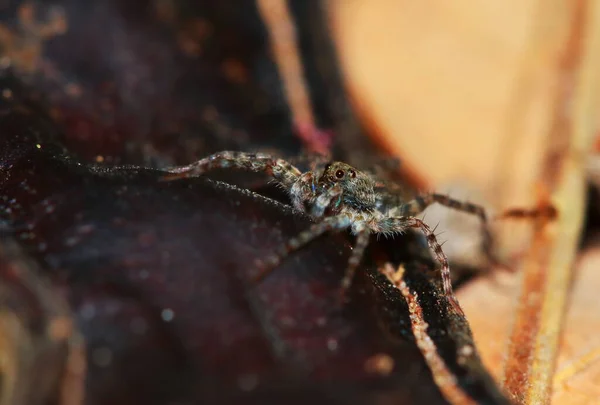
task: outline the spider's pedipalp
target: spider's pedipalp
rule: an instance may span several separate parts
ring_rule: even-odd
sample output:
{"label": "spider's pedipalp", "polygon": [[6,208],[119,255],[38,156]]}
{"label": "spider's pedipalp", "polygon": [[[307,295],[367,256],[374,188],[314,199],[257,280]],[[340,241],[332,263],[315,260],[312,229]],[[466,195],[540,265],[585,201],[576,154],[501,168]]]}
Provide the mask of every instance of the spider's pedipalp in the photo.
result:
{"label": "spider's pedipalp", "polygon": [[314,199],[316,179],[314,173],[309,171],[299,176],[297,181],[295,181],[291,188],[287,189],[293,206],[300,211],[306,211],[305,206],[306,203]]}
{"label": "spider's pedipalp", "polygon": [[326,209],[332,204],[335,199],[338,199],[338,205],[341,201],[341,196],[343,192],[342,187],[338,184],[329,189],[325,192],[320,195],[316,200],[311,210],[311,215],[318,218],[324,216]]}

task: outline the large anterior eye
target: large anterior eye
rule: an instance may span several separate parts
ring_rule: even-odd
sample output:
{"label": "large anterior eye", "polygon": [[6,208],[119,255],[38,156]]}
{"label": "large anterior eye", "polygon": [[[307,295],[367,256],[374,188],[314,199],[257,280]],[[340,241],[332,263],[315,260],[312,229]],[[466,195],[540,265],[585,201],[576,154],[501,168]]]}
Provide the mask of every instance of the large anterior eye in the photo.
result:
{"label": "large anterior eye", "polygon": [[337,170],[335,174],[335,176],[339,179],[343,178],[345,174],[343,170]]}

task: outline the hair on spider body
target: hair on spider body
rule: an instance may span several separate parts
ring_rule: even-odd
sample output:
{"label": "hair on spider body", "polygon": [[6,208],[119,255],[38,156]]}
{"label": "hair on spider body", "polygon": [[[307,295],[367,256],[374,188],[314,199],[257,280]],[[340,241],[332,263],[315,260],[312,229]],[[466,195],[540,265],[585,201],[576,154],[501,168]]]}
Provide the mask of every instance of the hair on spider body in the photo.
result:
{"label": "hair on spider body", "polygon": [[451,208],[477,215],[485,222],[486,218],[482,208],[473,204],[461,202],[440,194],[427,194],[405,202],[394,193],[387,191],[374,177],[343,162],[336,161],[328,163],[323,167],[303,172],[287,161],[266,154],[224,151],[211,155],[189,165],[173,167],[160,179],[169,180],[200,176],[214,169],[224,168],[266,173],[286,190],[294,207],[312,216],[317,222],[275,250],[272,255],[259,263],[262,268],[255,280],[261,280],[284,259],[294,251],[327,232],[344,230],[349,228],[356,239],[340,289],[342,299],[350,286],[355,272],[362,258],[371,234],[391,235],[403,232],[410,228],[418,228],[425,236],[429,247],[437,261],[441,264],[441,275],[444,294],[458,314],[463,314],[452,289],[448,260],[430,227],[420,219],[414,217],[428,206],[436,202]]}
{"label": "hair on spider body", "polygon": [[337,187],[342,191],[335,203],[360,212],[369,213],[376,210],[376,201],[378,196],[375,190],[377,182],[370,176],[365,173],[358,171],[348,164],[341,162],[333,162],[326,165],[318,181],[317,194],[322,195]]}

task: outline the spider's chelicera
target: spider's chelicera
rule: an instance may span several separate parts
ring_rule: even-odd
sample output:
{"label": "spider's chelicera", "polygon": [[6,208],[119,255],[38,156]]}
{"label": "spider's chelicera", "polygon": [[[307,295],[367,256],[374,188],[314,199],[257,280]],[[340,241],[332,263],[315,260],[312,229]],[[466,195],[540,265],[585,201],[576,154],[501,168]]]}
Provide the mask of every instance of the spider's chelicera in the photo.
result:
{"label": "spider's chelicera", "polygon": [[485,223],[486,217],[483,209],[476,205],[455,200],[440,194],[427,194],[410,201],[398,203],[399,199],[380,187],[376,179],[366,173],[362,172],[343,162],[333,162],[328,164],[321,170],[303,172],[287,161],[265,154],[226,151],[214,154],[189,165],[170,168],[162,180],[172,180],[182,178],[199,176],[211,170],[222,168],[241,169],[256,172],[266,172],[287,190],[295,208],[311,215],[317,222],[280,247],[266,260],[262,261],[262,270],[256,279],[261,279],[291,253],[328,231],[340,231],[350,228],[356,239],[341,286],[342,295],[350,287],[355,271],[359,264],[372,233],[391,235],[403,232],[409,228],[419,228],[424,234],[430,248],[441,267],[442,284],[445,295],[457,312],[462,315],[462,311],[453,293],[448,260],[430,227],[420,219],[414,217],[434,202],[462,211],[478,215]]}

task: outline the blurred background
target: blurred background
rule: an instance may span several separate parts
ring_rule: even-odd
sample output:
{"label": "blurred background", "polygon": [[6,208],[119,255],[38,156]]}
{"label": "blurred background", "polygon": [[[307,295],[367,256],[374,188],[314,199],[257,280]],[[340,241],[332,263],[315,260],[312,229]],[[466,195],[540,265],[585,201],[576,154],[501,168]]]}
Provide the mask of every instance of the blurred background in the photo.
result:
{"label": "blurred background", "polygon": [[[458,263],[482,273],[457,291],[483,364],[512,401],[525,404],[596,404],[600,395],[600,289],[598,237],[598,147],[600,76],[600,3],[588,0],[567,1],[309,0],[180,1],[176,0],[60,0],[54,1],[0,0],[0,41],[5,121],[0,123],[5,139],[27,131],[45,141],[47,136],[86,164],[135,165],[151,168],[185,164],[218,150],[272,150],[289,156],[310,152],[330,153],[361,168],[380,163],[386,156],[399,158],[400,168],[392,174],[410,189],[441,192],[485,206],[491,217],[512,208],[533,209],[554,206],[559,215],[551,221],[531,219],[491,220],[498,258],[510,269],[488,268],[481,251],[478,221],[436,206],[426,212],[426,221],[443,232],[444,250]],[[68,277],[44,271],[56,258],[38,250],[8,258],[4,247],[4,262],[33,260],[53,282],[31,296],[47,304],[61,322],[51,323],[50,336],[39,337],[18,322],[22,295],[5,280],[23,282],[25,292],[36,288],[38,270],[16,277],[11,270],[3,274],[10,317],[0,318],[0,364],[3,368],[1,405],[11,404],[12,394],[45,379],[27,381],[29,355],[71,335],[73,325],[65,321],[73,313],[75,329],[92,348],[93,339],[123,320],[108,313],[94,274],[86,291]],[[123,338],[109,353],[79,346],[55,364],[71,366],[59,403],[127,403],[98,393],[119,384],[119,378],[98,371],[82,383],[86,363],[99,369],[136,345]],[[7,229],[32,214],[20,214],[12,202],[22,190],[11,191],[3,182],[3,224]],[[69,229],[72,223],[60,216],[52,226],[31,225],[49,244],[58,229]],[[200,313],[189,304],[189,322],[178,328],[179,337],[198,332],[192,319]],[[10,181],[13,155],[4,151],[1,176]],[[123,399],[143,390],[141,385],[125,388]],[[158,289],[168,302],[180,292]],[[142,381],[163,378],[148,371]],[[60,257],[67,250],[63,245],[51,254]],[[20,122],[12,117],[25,112],[30,115]],[[51,198],[54,192],[50,187],[39,194]],[[177,345],[183,359],[193,356]],[[106,324],[92,322],[101,313]],[[15,243],[27,247],[26,237]],[[412,403],[409,396],[397,403]],[[79,210],[68,206],[67,215]]]}
{"label": "blurred background", "polygon": [[[433,188],[478,201],[497,211],[515,206],[532,207],[547,192],[546,173],[559,168],[561,159],[548,162],[548,156],[567,152],[579,168],[565,176],[584,177],[593,183],[595,154],[594,141],[598,134],[599,46],[598,10],[592,3],[583,1],[568,2],[510,1],[506,2],[372,1],[328,1],[330,20],[353,102],[362,118],[370,123],[380,142],[396,154]],[[593,297],[600,284],[592,269],[597,268],[599,256],[593,246],[579,254],[573,280],[564,276],[562,287],[570,290],[565,322],[555,320],[554,327],[562,329],[558,359],[553,377],[553,404],[593,404],[600,395],[599,343],[592,330],[600,326],[600,305]],[[499,284],[482,279],[458,293],[486,364],[501,381],[509,354],[510,329],[515,325],[519,289],[523,295],[525,275],[503,273]],[[527,246],[528,224],[510,222],[495,225],[503,254],[512,255]],[[464,221],[445,218],[448,243],[453,248],[454,233]],[[581,210],[581,187],[566,197],[565,204]],[[576,242],[561,234],[556,250]],[[597,200],[592,192],[590,209],[594,212]],[[459,238],[461,246],[470,246]]]}

